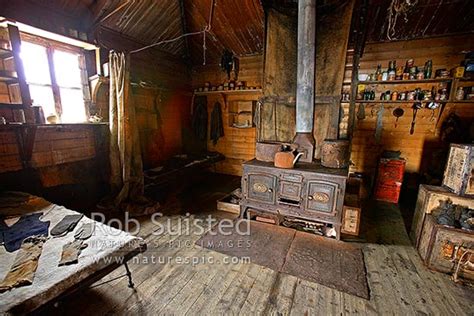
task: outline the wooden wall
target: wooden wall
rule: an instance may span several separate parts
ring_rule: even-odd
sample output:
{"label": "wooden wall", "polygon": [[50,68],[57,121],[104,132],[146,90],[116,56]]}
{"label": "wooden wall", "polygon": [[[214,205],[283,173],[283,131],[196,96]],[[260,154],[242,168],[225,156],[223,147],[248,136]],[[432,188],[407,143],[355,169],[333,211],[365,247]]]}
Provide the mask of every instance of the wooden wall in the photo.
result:
{"label": "wooden wall", "polygon": [[[33,145],[30,166],[33,168],[40,168],[82,160],[93,159],[96,155],[94,128],[97,126],[92,126],[85,128],[82,126],[42,126],[37,129]],[[17,171],[23,169],[22,160],[20,153],[21,149],[18,143],[17,134],[20,133],[20,128],[13,127],[6,129],[0,131],[0,168],[1,172]]]}
{"label": "wooden wall", "polygon": [[[442,123],[447,116],[453,112],[460,116],[464,121],[471,122],[474,118],[474,107],[470,104],[460,104],[448,103],[445,108],[438,122],[439,109],[434,111],[427,109],[418,110],[414,135],[409,134],[412,118],[412,103],[400,104],[384,104],[382,137],[379,144],[374,140],[377,112],[380,108],[380,104],[371,104],[365,104],[365,112],[366,118],[362,120],[356,120],[356,124],[352,147],[351,159],[354,164],[352,171],[371,173],[376,167],[378,159],[383,150],[400,150],[407,161],[406,170],[410,172],[423,172],[429,165],[433,151],[440,147],[439,134]],[[433,78],[435,69],[445,68],[450,69],[459,65],[464,58],[464,51],[474,50],[474,35],[455,36],[406,41],[383,43],[370,43],[366,45],[364,53],[361,59],[359,73],[373,73],[379,63],[386,69],[390,60],[396,60],[397,65],[404,65],[407,59],[414,58],[415,65],[423,66],[426,60],[433,59]],[[386,85],[378,88],[383,90],[402,91],[418,87],[418,85],[403,86]],[[400,105],[405,112],[395,128],[395,118],[391,112]],[[348,109],[348,105],[344,104],[344,117],[340,126],[342,133],[346,127]],[[350,83],[351,57],[349,53],[347,61],[348,65],[344,81]],[[423,89],[429,89],[437,83],[419,85]],[[359,105],[356,104],[356,114]],[[347,91],[350,86],[346,86]]]}
{"label": "wooden wall", "polygon": [[19,137],[23,128],[17,127],[0,127],[0,190],[11,190],[24,191],[44,196],[54,201],[79,209],[86,208],[91,205],[107,192],[107,150],[108,146],[107,141],[108,130],[106,125],[58,125],[56,126],[41,126],[37,128],[35,136],[32,142],[31,157],[27,156],[29,142],[25,136],[22,141]]}
{"label": "wooden wall", "polygon": [[[183,135],[189,134],[192,96],[191,91],[191,79],[188,68],[183,60],[168,53],[153,48],[139,53],[131,55],[131,82],[135,84],[145,82],[147,87],[132,86],[131,98],[136,108],[136,117],[139,130],[144,168],[152,168],[161,165],[164,160],[169,159],[174,155],[184,152]],[[143,46],[128,38],[124,38],[119,34],[108,29],[101,28],[98,32],[99,42],[108,47],[119,47],[126,52]],[[103,57],[108,56],[105,51]]]}
{"label": "wooden wall", "polygon": [[183,136],[189,125],[190,119],[191,94],[189,92],[158,89],[142,88],[133,88],[131,97],[136,109],[136,118],[139,129],[142,154],[145,169],[159,166],[164,161],[177,154],[183,153]]}
{"label": "wooden wall", "polygon": [[[0,190],[20,190],[48,197],[53,201],[75,208],[78,202],[85,202],[84,209],[95,204],[108,190],[108,145],[103,143],[108,141],[108,127],[103,125],[101,135],[97,137],[95,126],[67,124],[63,125],[38,127],[30,164],[25,167],[22,163],[15,133],[10,127],[5,127],[0,130]],[[131,67],[131,80],[135,83],[145,82],[155,88],[132,88],[131,98],[137,109],[137,123],[139,127],[143,158],[145,167],[154,167],[175,154],[182,152],[183,131],[189,124],[189,112],[191,101],[191,82],[187,66],[180,58],[153,49],[132,56]],[[101,43],[107,47],[125,51],[141,47],[141,44],[122,38],[116,33],[108,33],[104,31],[99,34],[101,38]],[[108,99],[107,86],[104,87],[100,95],[101,100],[95,105],[94,110],[101,110],[100,114],[107,118],[108,114]],[[103,144],[98,147],[98,142]]]}
{"label": "wooden wall", "polygon": [[[223,154],[226,158],[225,160],[216,164],[215,171],[220,173],[238,175],[242,175],[242,162],[255,158],[256,127],[250,128],[242,129],[229,126],[229,106],[226,106],[223,97],[219,94],[210,94],[207,96],[208,104],[208,112],[209,117],[216,102],[220,102],[222,107],[224,126],[224,137],[219,139],[215,147],[208,137],[207,148],[210,151],[217,151]],[[262,54],[253,56],[241,57],[240,62],[239,81],[246,81],[248,86],[262,86],[263,58]],[[227,75],[216,65],[208,65],[194,68],[192,74],[192,84],[193,88],[204,86],[204,82],[209,82],[213,85],[218,85],[222,83],[227,79]],[[237,101],[243,101],[256,100],[262,95],[254,93],[249,94],[227,95],[227,104]]]}

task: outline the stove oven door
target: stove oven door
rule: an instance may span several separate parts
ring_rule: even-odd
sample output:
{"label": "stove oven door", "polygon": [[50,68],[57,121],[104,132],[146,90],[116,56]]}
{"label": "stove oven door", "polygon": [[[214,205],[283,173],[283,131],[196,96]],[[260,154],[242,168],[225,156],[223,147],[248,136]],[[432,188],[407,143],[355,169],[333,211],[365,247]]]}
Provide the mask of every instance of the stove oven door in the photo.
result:
{"label": "stove oven door", "polygon": [[247,198],[254,201],[259,202],[270,204],[275,204],[275,200],[277,183],[277,177],[272,175],[266,174],[249,173],[245,176],[247,184],[246,189]]}
{"label": "stove oven door", "polygon": [[306,211],[314,211],[322,213],[332,216],[336,215],[336,205],[340,187],[339,188],[339,184],[322,180],[312,180],[307,182],[306,207]]}

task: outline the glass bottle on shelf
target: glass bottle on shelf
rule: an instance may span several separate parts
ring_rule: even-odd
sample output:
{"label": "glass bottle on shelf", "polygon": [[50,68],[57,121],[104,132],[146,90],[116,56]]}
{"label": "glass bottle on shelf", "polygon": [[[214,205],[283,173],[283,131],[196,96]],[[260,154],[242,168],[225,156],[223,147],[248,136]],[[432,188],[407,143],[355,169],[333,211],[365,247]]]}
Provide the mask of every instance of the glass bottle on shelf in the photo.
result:
{"label": "glass bottle on shelf", "polygon": [[377,69],[375,73],[375,80],[380,81],[382,80],[382,75],[381,64],[378,64],[377,67]]}
{"label": "glass bottle on shelf", "polygon": [[388,80],[393,81],[391,80],[395,80],[396,76],[396,61],[390,61],[389,63],[388,76]]}
{"label": "glass bottle on shelf", "polygon": [[426,79],[430,79],[432,75],[432,60],[430,59],[425,63],[424,72],[424,78]]}

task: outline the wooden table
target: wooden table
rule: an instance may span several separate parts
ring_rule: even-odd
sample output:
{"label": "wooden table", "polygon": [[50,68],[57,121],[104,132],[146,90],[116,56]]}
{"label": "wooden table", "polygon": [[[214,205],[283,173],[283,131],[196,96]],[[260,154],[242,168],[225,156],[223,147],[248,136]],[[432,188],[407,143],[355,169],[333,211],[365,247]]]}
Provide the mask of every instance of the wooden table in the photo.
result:
{"label": "wooden table", "polygon": [[[15,288],[7,292],[0,294],[0,314],[27,313],[35,310],[44,305],[55,301],[68,294],[81,288],[89,286],[120,266],[124,264],[129,280],[129,285],[133,286],[126,262],[138,254],[146,250],[146,245],[143,239],[101,223],[96,222],[94,235],[85,241],[89,246],[80,253],[78,264],[58,267],[63,245],[75,239],[73,231],[62,238],[50,238],[45,242],[38,264],[34,280],[32,285]],[[54,204],[45,204],[35,212],[43,212],[42,221],[50,221],[50,230],[66,215],[79,213]],[[11,253],[7,252],[4,247],[0,247],[0,280],[4,279],[12,264],[18,251]],[[78,224],[76,229],[85,223],[94,221],[84,216]]]}

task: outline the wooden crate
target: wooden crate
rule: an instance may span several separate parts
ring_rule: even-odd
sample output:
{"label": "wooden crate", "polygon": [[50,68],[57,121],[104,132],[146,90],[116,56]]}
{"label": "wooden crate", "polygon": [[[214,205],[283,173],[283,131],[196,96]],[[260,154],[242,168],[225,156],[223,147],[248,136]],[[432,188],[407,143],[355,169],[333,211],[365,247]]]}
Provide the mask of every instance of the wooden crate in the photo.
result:
{"label": "wooden crate", "polygon": [[361,217],[361,210],[360,201],[358,195],[350,194],[346,194],[344,202],[342,220],[341,233],[351,235],[358,236],[359,232]]}
{"label": "wooden crate", "polygon": [[445,170],[442,184],[456,194],[472,196],[474,197],[474,145],[466,144],[451,144],[449,155]]}
{"label": "wooden crate", "polygon": [[[474,255],[469,255],[469,253],[474,253],[474,232],[447,226],[437,224],[435,216],[431,214],[427,214],[423,224],[418,251],[423,261],[428,268],[445,273],[454,273],[457,268],[459,260],[462,260],[459,266],[458,276],[470,280],[474,280]],[[461,256],[466,252],[468,252],[466,256]]]}
{"label": "wooden crate", "polygon": [[421,232],[426,214],[430,214],[443,202],[450,200],[455,204],[474,209],[474,199],[457,195],[446,188],[438,186],[420,185],[416,205],[415,211],[411,228],[410,237],[414,245],[418,248]]}
{"label": "wooden crate", "polygon": [[230,202],[232,194],[230,194],[218,200],[217,201],[217,208],[218,210],[227,212],[235,214],[240,214],[240,208],[239,204],[234,204]]}

